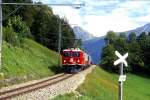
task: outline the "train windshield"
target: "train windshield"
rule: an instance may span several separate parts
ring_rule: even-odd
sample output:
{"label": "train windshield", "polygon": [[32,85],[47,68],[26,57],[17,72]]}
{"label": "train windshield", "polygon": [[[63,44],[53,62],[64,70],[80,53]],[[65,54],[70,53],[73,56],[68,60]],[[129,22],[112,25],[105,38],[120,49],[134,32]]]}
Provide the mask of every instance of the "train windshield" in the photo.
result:
{"label": "train windshield", "polygon": [[65,57],[80,57],[80,52],[64,52],[63,55]]}
{"label": "train windshield", "polygon": [[72,52],[72,56],[75,57],[80,57],[80,53],[78,52]]}
{"label": "train windshield", "polygon": [[65,57],[70,57],[71,56],[71,52],[64,52],[63,55]]}

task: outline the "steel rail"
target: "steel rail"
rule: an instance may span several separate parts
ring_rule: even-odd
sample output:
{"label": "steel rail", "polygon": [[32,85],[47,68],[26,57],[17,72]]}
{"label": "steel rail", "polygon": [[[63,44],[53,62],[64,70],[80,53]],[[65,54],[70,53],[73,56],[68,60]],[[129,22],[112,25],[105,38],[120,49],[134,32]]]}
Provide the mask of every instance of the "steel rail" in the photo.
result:
{"label": "steel rail", "polygon": [[[34,91],[45,87],[48,86],[52,85],[64,80],[69,78],[73,76],[75,74],[62,74],[62,75],[48,79],[46,79],[46,80],[35,83],[28,85],[24,86],[9,90],[3,91],[5,92],[0,92],[0,100],[4,100],[17,96],[25,93]],[[59,80],[60,77],[64,77],[60,79]],[[58,77],[58,81],[57,79]],[[56,81],[53,81],[54,80]]]}

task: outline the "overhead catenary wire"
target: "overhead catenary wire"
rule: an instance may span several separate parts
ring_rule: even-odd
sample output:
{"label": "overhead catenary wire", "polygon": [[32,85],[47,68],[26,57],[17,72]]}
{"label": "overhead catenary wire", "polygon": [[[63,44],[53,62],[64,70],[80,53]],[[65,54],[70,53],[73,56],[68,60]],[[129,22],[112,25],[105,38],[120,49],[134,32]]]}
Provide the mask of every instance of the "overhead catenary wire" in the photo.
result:
{"label": "overhead catenary wire", "polygon": [[19,9],[23,7],[23,5],[22,5],[18,7],[10,13],[4,18],[1,20],[3,21],[7,19],[7,18],[13,14]]}
{"label": "overhead catenary wire", "polygon": [[85,6],[85,4],[76,4],[78,3],[74,4],[70,3],[66,4],[56,3],[58,4],[52,3],[50,4],[46,3],[48,4],[36,3],[0,3],[0,5],[34,5],[32,6],[36,5],[34,6],[43,5],[57,6]]}

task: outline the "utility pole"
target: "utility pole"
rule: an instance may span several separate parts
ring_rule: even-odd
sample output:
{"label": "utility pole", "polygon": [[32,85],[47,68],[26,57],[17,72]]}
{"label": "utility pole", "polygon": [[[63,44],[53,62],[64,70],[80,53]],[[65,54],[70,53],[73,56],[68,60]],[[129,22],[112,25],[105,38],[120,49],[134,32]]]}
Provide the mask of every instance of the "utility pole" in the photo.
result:
{"label": "utility pole", "polygon": [[59,21],[59,36],[58,40],[59,38],[58,43],[58,52],[60,55],[61,47],[61,38],[62,40],[61,36],[62,38],[61,27],[61,18]]}
{"label": "utility pole", "polygon": [[[118,100],[123,100],[123,81],[118,81],[119,85],[118,87],[119,91],[118,96]],[[120,63],[120,69],[119,67],[120,71],[120,76],[123,75],[123,63]]]}
{"label": "utility pole", "polygon": [[2,0],[0,0],[0,70],[2,67]]}
{"label": "utility pole", "polygon": [[61,66],[61,54],[60,56],[61,48],[61,42],[62,38],[61,27],[61,19],[59,19],[59,30],[58,43],[58,53],[59,53],[58,57],[59,57],[58,61],[60,68]]}

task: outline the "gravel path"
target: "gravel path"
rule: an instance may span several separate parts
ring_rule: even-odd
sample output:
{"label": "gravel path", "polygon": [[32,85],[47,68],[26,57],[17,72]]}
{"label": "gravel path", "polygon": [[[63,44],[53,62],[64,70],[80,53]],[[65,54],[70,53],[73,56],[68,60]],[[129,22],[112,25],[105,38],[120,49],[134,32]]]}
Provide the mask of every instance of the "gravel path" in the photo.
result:
{"label": "gravel path", "polygon": [[[14,98],[11,98],[11,100],[48,100],[54,98],[56,96],[61,94],[61,95],[75,91],[75,90],[79,85],[83,83],[85,78],[87,74],[91,72],[95,67],[95,65],[92,66],[85,70],[77,74],[76,74],[72,77],[60,82],[50,86],[44,87],[46,88],[39,89],[35,91],[32,91],[32,92],[20,95]],[[28,84],[30,83],[26,83],[22,85]],[[10,87],[6,89],[12,88]]]}

